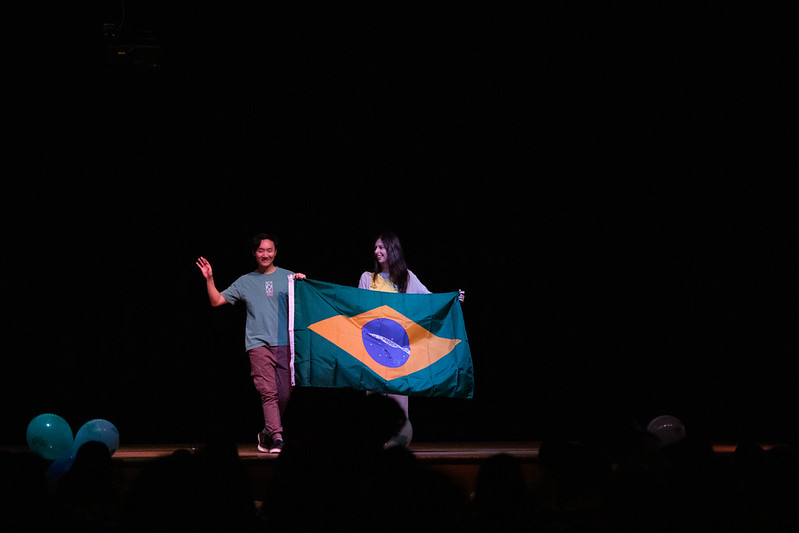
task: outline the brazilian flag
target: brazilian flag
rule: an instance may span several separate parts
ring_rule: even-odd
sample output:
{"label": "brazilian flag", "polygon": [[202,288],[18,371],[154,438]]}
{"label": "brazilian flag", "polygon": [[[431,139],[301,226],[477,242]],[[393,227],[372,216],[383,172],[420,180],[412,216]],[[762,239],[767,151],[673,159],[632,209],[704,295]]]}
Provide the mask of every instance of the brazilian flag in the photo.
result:
{"label": "brazilian flag", "polygon": [[299,386],[345,388],[411,395],[471,398],[473,394],[473,366],[461,308],[457,292],[432,294],[404,294],[373,291],[307,279],[290,281],[289,312],[293,380]]}

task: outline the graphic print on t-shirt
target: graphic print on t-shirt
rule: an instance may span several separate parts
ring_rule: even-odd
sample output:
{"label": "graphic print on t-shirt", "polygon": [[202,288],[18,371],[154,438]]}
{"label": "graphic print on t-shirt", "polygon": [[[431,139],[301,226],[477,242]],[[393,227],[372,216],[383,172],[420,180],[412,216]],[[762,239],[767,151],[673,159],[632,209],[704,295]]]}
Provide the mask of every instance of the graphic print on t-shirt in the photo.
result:
{"label": "graphic print on t-shirt", "polygon": [[272,297],[273,295],[273,282],[271,281],[265,281],[265,285],[266,295],[268,297]]}

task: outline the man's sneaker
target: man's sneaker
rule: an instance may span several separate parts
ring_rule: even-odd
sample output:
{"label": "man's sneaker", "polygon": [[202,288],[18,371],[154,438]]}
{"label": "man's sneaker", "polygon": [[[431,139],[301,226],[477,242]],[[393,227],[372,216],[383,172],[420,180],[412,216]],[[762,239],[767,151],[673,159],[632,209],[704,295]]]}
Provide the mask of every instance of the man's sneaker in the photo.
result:
{"label": "man's sneaker", "polygon": [[270,453],[270,449],[272,448],[273,444],[271,436],[264,432],[260,432],[257,436],[257,447],[258,451],[265,453]]}
{"label": "man's sneaker", "polygon": [[283,448],[283,442],[282,438],[278,437],[278,438],[272,440],[271,446],[269,449],[269,453],[274,453],[276,454],[281,452]]}

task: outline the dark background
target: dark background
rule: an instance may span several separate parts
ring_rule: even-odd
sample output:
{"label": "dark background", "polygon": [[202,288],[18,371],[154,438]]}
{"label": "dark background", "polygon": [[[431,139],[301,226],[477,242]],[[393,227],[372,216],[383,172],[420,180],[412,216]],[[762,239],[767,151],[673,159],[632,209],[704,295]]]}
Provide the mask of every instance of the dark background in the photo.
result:
{"label": "dark background", "polygon": [[247,243],[256,232],[271,231],[281,236],[277,264],[319,279],[352,286],[370,265],[373,240],[383,230],[400,235],[410,267],[433,292],[465,289],[464,313],[476,370],[474,399],[411,398],[416,440],[539,439],[555,427],[601,427],[624,419],[643,425],[659,414],[677,415],[691,432],[716,440],[794,438],[797,268],[796,250],[795,137],[789,17],[767,6],[737,8],[725,3],[661,2],[462,2],[445,6],[364,2],[224,3],[56,0],[3,6],[4,134],[0,212],[4,241],[1,270],[3,346],[0,407],[2,442],[23,443],[26,424],[38,413],[55,412],[68,420],[74,431],[91,418],[106,418],[119,428],[123,443],[196,441],[209,426],[225,424],[238,440],[251,441],[263,421],[243,348],[243,308],[210,309],[196,258],[201,254],[212,262],[220,290],[254,266]]}

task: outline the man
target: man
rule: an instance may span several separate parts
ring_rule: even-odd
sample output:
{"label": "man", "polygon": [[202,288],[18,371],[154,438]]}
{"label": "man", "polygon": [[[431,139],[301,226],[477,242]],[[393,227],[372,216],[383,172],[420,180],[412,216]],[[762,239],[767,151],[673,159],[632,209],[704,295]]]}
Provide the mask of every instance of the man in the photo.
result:
{"label": "man", "polygon": [[206,280],[207,291],[211,305],[215,307],[230,303],[245,302],[247,309],[245,336],[245,347],[249,355],[254,386],[261,397],[265,426],[257,437],[257,450],[267,453],[279,453],[283,446],[281,415],[289,399],[291,388],[289,364],[288,313],[288,277],[292,275],[296,279],[305,279],[305,275],[277,267],[274,262],[277,252],[277,239],[269,234],[261,233],[253,238],[251,243],[252,253],[256,261],[256,270],[240,277],[221,293],[215,286],[212,267],[204,257],[200,257],[196,263]]}

